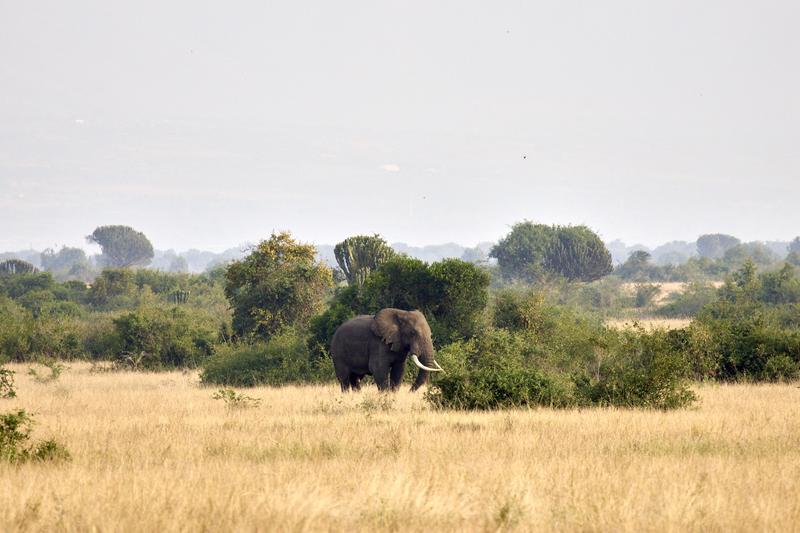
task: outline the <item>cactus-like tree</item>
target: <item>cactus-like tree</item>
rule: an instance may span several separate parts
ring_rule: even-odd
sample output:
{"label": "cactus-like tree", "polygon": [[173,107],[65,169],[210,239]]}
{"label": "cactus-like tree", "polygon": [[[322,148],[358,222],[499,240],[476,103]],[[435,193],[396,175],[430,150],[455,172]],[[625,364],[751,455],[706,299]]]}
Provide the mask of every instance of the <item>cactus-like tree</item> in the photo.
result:
{"label": "cactus-like tree", "polygon": [[10,259],[0,263],[0,274],[9,274],[7,275],[36,273],[38,271],[34,265],[23,260],[17,259]]}
{"label": "cactus-like tree", "polygon": [[350,237],[337,244],[334,249],[335,259],[350,285],[362,286],[368,275],[394,256],[395,252],[378,234],[371,236],[361,235]]}

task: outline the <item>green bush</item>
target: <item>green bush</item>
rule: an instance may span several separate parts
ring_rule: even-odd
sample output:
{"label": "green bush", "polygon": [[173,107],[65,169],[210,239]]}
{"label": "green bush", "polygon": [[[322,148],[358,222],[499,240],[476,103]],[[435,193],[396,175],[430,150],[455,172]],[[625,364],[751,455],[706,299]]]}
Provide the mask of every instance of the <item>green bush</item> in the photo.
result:
{"label": "green bush", "polygon": [[689,369],[684,343],[680,337],[665,331],[646,332],[640,328],[632,328],[621,332],[601,327],[594,327],[562,309],[552,309],[542,304],[536,315],[545,318],[536,322],[537,328],[494,329],[470,340],[453,343],[440,350],[436,358],[448,372],[436,376],[425,398],[435,407],[461,409],[495,409],[519,406],[569,407],[574,406],[609,406],[669,409],[690,405],[695,399],[687,384]]}
{"label": "green bush", "polygon": [[83,344],[86,355],[92,359],[109,359],[114,357],[120,352],[119,339],[114,321],[119,315],[116,313],[92,313],[90,320],[85,321],[83,333]]}
{"label": "green bush", "polygon": [[28,444],[33,423],[31,416],[23,409],[18,411],[0,414],[0,461],[16,463],[30,461],[41,461],[68,460],[70,456],[69,452],[61,445],[53,440],[47,440],[32,444]]}
{"label": "green bush", "polygon": [[[355,312],[349,307],[339,302],[334,302],[326,311],[312,319],[310,325],[309,350],[318,357],[324,357],[328,352],[332,338],[337,328],[346,321],[355,316]],[[349,288],[347,290],[353,290]]]}
{"label": "green bush", "polygon": [[64,358],[69,359],[80,357],[84,352],[83,341],[83,332],[85,321],[77,317],[55,313],[43,313],[37,316],[13,301],[0,297],[0,355],[19,362],[32,360],[39,356]]}
{"label": "green bush", "polygon": [[566,407],[575,404],[569,389],[549,376],[534,368],[511,368],[500,367],[496,368],[485,368],[478,372],[466,372],[448,375],[441,379],[426,393],[426,398],[434,407],[455,409],[480,410],[535,406]]}
{"label": "green bush", "polygon": [[663,330],[648,332],[634,326],[617,334],[605,353],[599,354],[595,373],[590,372],[580,376],[578,383],[579,394],[585,402],[592,405],[665,409],[675,409],[691,404],[696,398],[693,392],[689,390],[686,381],[689,374],[689,366],[686,356],[678,348],[670,332]]}
{"label": "green bush", "polygon": [[794,268],[788,265],[778,271],[757,275],[753,262],[747,262],[717,290],[717,298],[702,309],[689,329],[689,346],[695,373],[723,380],[739,380],[768,381],[792,379],[798,376],[800,365],[800,308],[797,291],[799,282],[795,275]]}
{"label": "green bush", "polygon": [[118,355],[131,354],[137,355],[146,354],[151,357],[142,360],[148,368],[189,366],[193,367],[198,366],[201,361],[212,353],[214,343],[217,337],[217,329],[212,318],[197,311],[193,312],[182,307],[164,308],[156,306],[147,307],[143,306],[132,312],[124,314],[113,320],[115,330]]}
{"label": "green bush", "polygon": [[200,377],[202,384],[243,387],[261,385],[282,385],[294,383],[314,383],[332,380],[334,376],[331,361],[313,356],[308,347],[308,341],[293,330],[285,330],[273,336],[268,342],[244,343],[236,343],[219,347],[214,354],[204,362]]}

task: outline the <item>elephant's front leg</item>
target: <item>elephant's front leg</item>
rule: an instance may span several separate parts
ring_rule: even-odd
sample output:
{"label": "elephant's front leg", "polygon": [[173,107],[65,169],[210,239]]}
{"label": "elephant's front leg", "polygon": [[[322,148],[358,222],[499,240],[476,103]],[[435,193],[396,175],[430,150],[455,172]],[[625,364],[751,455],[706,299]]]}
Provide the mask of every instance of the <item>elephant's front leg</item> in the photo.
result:
{"label": "elephant's front leg", "polygon": [[389,381],[390,365],[387,360],[382,359],[375,361],[370,365],[374,380],[379,390],[384,391],[388,390],[390,385]]}
{"label": "elephant's front leg", "polygon": [[394,391],[398,389],[402,382],[405,371],[405,358],[401,358],[393,363],[390,374],[390,382],[391,390]]}

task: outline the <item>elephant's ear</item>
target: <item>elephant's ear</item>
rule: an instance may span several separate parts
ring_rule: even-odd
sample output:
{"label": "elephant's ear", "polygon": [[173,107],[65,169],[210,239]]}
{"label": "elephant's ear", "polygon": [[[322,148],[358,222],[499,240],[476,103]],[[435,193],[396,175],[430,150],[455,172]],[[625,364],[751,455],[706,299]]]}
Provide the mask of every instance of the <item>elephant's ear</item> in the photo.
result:
{"label": "elephant's ear", "polygon": [[401,352],[402,346],[399,323],[397,319],[396,310],[392,309],[383,309],[374,316],[371,328],[373,333],[380,338],[387,344],[391,346],[392,351]]}

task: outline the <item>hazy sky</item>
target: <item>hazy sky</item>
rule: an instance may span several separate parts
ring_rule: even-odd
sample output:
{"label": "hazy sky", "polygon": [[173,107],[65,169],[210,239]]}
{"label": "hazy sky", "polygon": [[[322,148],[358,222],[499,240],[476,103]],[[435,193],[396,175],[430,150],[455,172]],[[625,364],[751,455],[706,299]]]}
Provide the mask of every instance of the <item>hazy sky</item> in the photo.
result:
{"label": "hazy sky", "polygon": [[129,224],[146,233],[157,248],[219,250],[268,236],[273,229],[289,229],[305,242],[334,243],[352,234],[379,232],[389,240],[420,245],[450,241],[468,245],[501,237],[516,220],[590,225],[605,238],[652,244],[714,232],[732,233],[743,239],[790,239],[800,233],[800,105],[800,3],[793,1],[524,1],[516,2],[306,1],[268,2],[0,0],[0,250],[78,244],[99,224]]}

